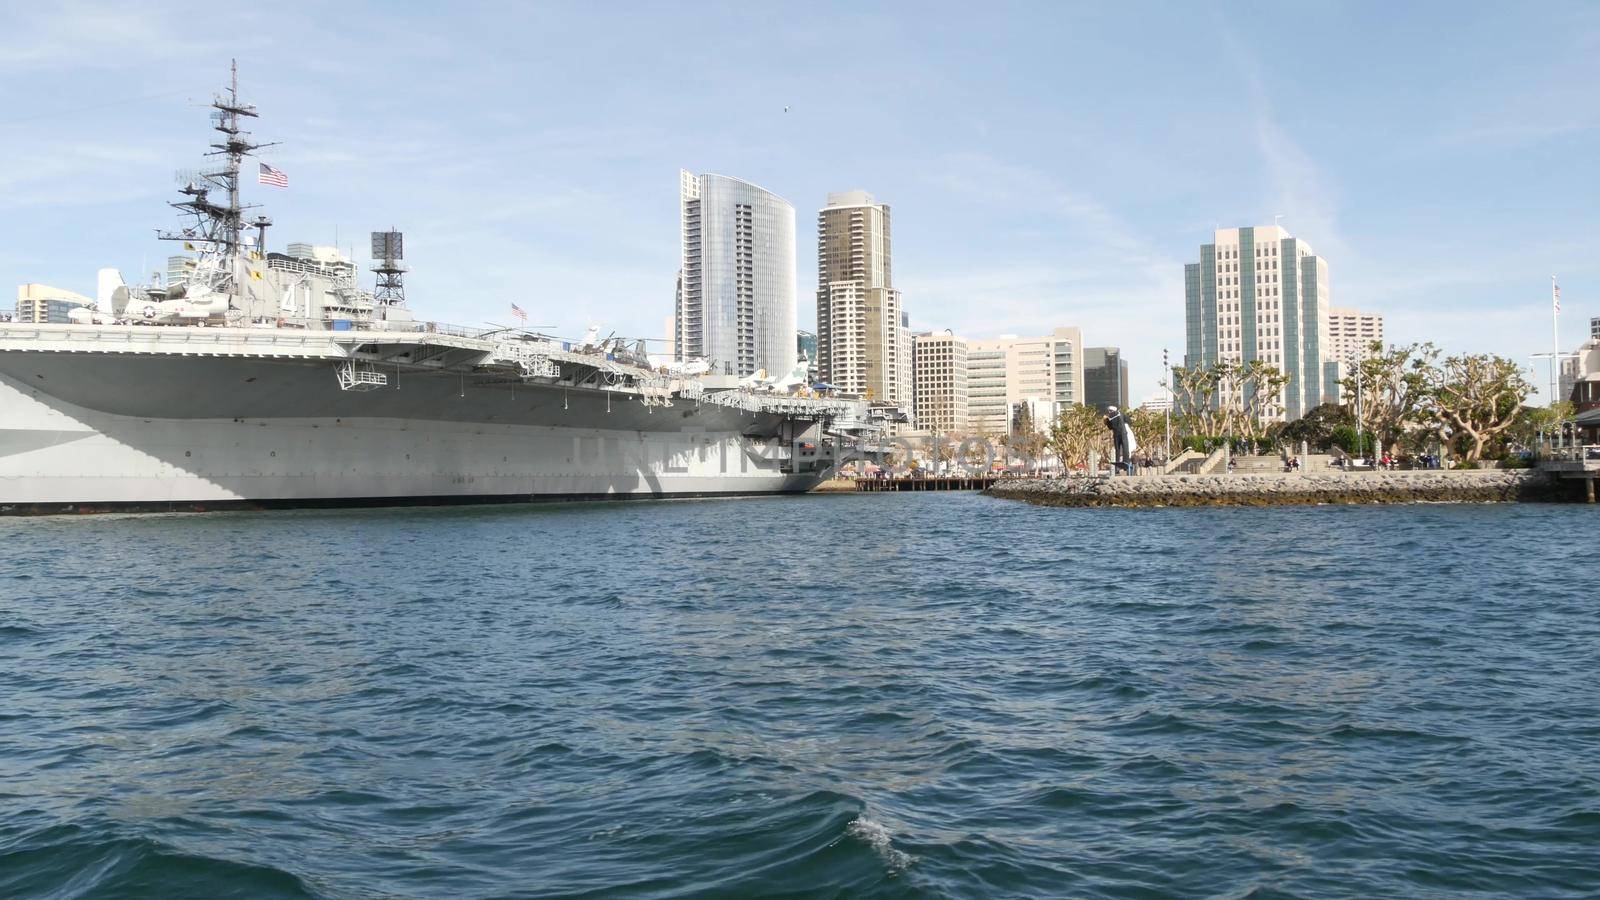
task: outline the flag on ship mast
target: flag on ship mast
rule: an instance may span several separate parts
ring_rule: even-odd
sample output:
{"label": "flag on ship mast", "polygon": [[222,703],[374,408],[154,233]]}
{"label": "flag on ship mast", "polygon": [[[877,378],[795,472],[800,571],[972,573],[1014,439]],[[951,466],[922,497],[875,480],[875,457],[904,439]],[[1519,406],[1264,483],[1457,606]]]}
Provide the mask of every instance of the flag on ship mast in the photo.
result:
{"label": "flag on ship mast", "polygon": [[288,188],[288,177],[283,171],[261,161],[259,165],[258,184]]}

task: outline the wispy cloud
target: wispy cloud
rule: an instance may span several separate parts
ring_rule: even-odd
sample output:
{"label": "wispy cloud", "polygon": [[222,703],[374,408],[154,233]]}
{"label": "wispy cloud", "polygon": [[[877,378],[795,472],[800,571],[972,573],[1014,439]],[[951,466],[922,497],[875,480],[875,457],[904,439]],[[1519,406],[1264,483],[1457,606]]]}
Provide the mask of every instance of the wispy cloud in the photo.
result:
{"label": "wispy cloud", "polygon": [[1267,172],[1262,200],[1267,208],[1257,212],[1262,218],[1258,224],[1268,224],[1268,217],[1284,217],[1280,224],[1315,247],[1322,256],[1351,262],[1355,255],[1353,245],[1343,237],[1339,222],[1340,195],[1334,178],[1281,124],[1270,93],[1271,78],[1260,55],[1225,20],[1218,24],[1218,35],[1228,58],[1246,86],[1254,134],[1254,146]]}
{"label": "wispy cloud", "polygon": [[1474,73],[1486,89],[1468,90],[1447,111],[1447,125],[1435,133],[1417,135],[1418,139],[1400,146],[1412,155],[1436,154],[1442,151],[1500,152],[1529,148],[1600,131],[1600,106],[1593,87],[1600,79],[1600,12],[1592,5],[1580,5],[1560,11],[1561,26],[1550,28],[1537,55],[1503,55]]}
{"label": "wispy cloud", "polygon": [[1297,143],[1280,127],[1267,110],[1258,110],[1256,117],[1256,146],[1267,170],[1267,201],[1276,216],[1283,215],[1282,225],[1312,245],[1323,256],[1353,264],[1356,250],[1340,230],[1337,192],[1330,175]]}
{"label": "wispy cloud", "polygon": [[147,175],[166,158],[155,141],[127,142],[78,141],[31,148],[12,157],[0,171],[0,209],[14,209],[45,204],[62,206],[99,205],[149,196],[156,187],[143,178],[125,177],[131,168]]}
{"label": "wispy cloud", "polygon": [[1111,250],[1123,257],[1143,257],[1151,255],[1151,248],[1128,224],[1087,193],[1068,184],[1059,176],[999,160],[987,155],[967,153],[948,156],[935,162],[929,181],[951,197],[999,209],[1011,209],[1020,214],[1015,221],[1022,224],[1031,222],[1056,229],[1061,237],[1086,237],[1098,247]]}
{"label": "wispy cloud", "polygon": [[1165,345],[1182,357],[1182,261],[1165,253],[1090,191],[1072,184],[1061,176],[975,154],[959,154],[942,159],[929,167],[931,184],[952,202],[971,205],[973,215],[955,217],[971,242],[979,231],[991,232],[981,247],[928,258],[896,259],[897,285],[903,292],[916,329],[951,329],[972,340],[1006,333],[1037,334],[1058,326],[1080,325],[1087,344],[1120,346],[1128,358],[1136,392],[1150,393],[1158,379],[1160,352]]}
{"label": "wispy cloud", "polygon": [[214,33],[208,28],[196,27],[192,7],[180,17],[176,8],[142,4],[131,4],[102,0],[71,0],[50,4],[9,4],[6,54],[0,54],[0,69],[113,69],[155,60],[174,60],[194,56],[210,44],[205,36]]}

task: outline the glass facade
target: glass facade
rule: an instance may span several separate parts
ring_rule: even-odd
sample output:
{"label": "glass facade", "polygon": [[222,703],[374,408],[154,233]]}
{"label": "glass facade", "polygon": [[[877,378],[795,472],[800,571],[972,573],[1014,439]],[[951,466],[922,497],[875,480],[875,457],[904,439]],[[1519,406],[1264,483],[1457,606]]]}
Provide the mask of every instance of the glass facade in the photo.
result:
{"label": "glass facade", "polygon": [[1053,397],[1054,401],[1063,404],[1074,404],[1083,402],[1083,398],[1078,396],[1076,388],[1079,374],[1086,375],[1086,371],[1082,373],[1078,373],[1078,362],[1074,357],[1076,348],[1072,341],[1065,340],[1054,341],[1053,352],[1054,390]]}
{"label": "glass facade", "polygon": [[787,201],[755,185],[727,176],[682,174],[683,263],[678,284],[676,352],[681,359],[700,357],[713,361],[716,372],[746,376],[763,369],[770,374],[785,374],[794,366],[797,334],[795,291],[795,212]]}
{"label": "glass facade", "polygon": [[1303,362],[1297,374],[1303,374],[1304,386],[1301,393],[1306,410],[1322,402],[1325,389],[1324,380],[1325,376],[1321,340],[1326,331],[1327,303],[1325,277],[1325,265],[1320,258],[1308,255],[1300,261],[1302,318],[1304,322]]}
{"label": "glass facade", "polygon": [[1121,358],[1119,347],[1091,347],[1084,350],[1084,405],[1103,410],[1111,405],[1126,410],[1129,404],[1127,361]]}
{"label": "glass facade", "polygon": [[1284,237],[1281,241],[1283,332],[1284,337],[1283,370],[1292,380],[1286,387],[1285,415],[1287,420],[1297,419],[1316,403],[1303,396],[1298,375],[1302,368],[1304,351],[1301,340],[1302,320],[1304,308],[1301,302],[1298,281],[1299,262],[1296,239]]}
{"label": "glass facade", "polygon": [[997,350],[968,350],[968,415],[969,427],[974,433],[995,435],[1004,434],[1007,426],[1007,394],[1006,351]]}
{"label": "glass facade", "polygon": [[1184,362],[1185,367],[1194,365],[1203,358],[1203,322],[1201,294],[1201,266],[1197,264],[1185,264],[1185,275],[1186,340]]}
{"label": "glass facade", "polygon": [[1238,303],[1237,308],[1240,324],[1240,338],[1242,345],[1242,362],[1249,362],[1258,358],[1257,330],[1256,326],[1257,304],[1256,292],[1257,284],[1254,267],[1255,255],[1254,228],[1239,228],[1238,258],[1242,261],[1243,273],[1238,280]]}
{"label": "glass facade", "polygon": [[1217,267],[1216,245],[1204,245],[1201,249],[1201,315],[1200,328],[1202,332],[1202,356],[1194,361],[1194,365],[1204,365],[1217,359],[1219,351],[1218,324]]}

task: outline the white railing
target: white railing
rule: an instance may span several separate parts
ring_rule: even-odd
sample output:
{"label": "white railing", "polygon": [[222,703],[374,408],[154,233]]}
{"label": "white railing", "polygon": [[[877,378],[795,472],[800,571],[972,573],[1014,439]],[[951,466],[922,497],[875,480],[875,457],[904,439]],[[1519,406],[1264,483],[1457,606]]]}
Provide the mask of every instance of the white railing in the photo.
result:
{"label": "white railing", "polygon": [[708,402],[748,411],[801,416],[838,416],[859,413],[864,404],[853,401],[830,399],[794,397],[741,390],[707,391],[701,398],[701,402]]}
{"label": "white railing", "polygon": [[387,386],[388,378],[386,374],[377,371],[368,366],[359,365],[351,361],[346,361],[337,366],[337,378],[342,391],[367,391]]}
{"label": "white railing", "polygon": [[668,379],[657,377],[640,379],[637,385],[641,402],[647,406],[671,407],[673,403],[673,388],[671,383]]}

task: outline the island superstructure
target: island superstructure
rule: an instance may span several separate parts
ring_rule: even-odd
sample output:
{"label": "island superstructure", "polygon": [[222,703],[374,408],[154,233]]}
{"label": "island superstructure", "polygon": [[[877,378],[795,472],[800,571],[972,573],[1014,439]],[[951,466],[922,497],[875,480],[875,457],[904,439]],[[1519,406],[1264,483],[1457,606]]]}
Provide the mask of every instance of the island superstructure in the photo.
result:
{"label": "island superstructure", "polygon": [[188,178],[177,206],[191,223],[161,236],[193,253],[181,279],[130,286],[115,269],[100,269],[94,306],[73,309],[71,324],[0,323],[0,513],[83,511],[711,496],[807,491],[828,474],[834,442],[873,433],[865,402],[816,395],[805,382],[804,368],[742,378],[712,375],[713,359],[652,368],[641,343],[591,334],[569,342],[527,330],[459,328],[415,319],[398,288],[403,252],[397,231],[374,234],[379,291],[360,289],[354,265],[330,249],[291,245],[291,253],[267,252],[268,219],[240,203],[240,181],[245,161],[260,147],[240,125],[257,111],[239,100],[236,81],[213,101],[214,164]]}

